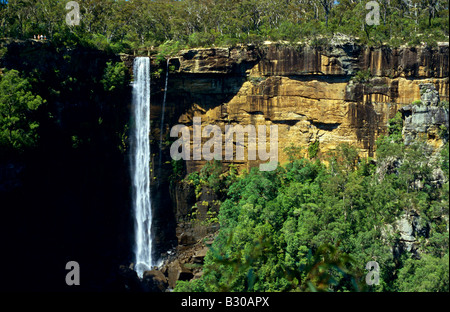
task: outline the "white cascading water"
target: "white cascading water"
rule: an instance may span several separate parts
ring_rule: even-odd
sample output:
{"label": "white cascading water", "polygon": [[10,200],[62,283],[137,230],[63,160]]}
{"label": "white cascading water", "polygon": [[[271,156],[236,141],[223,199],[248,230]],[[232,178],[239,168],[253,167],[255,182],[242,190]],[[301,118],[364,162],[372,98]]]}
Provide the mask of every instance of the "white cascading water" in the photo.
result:
{"label": "white cascading water", "polygon": [[134,61],[133,74],[134,74],[132,112],[134,120],[132,147],[131,173],[133,190],[133,205],[135,217],[135,270],[140,278],[143,276],[144,271],[151,269],[153,264],[152,257],[152,242],[151,233],[152,219],[151,204],[150,181],[150,142],[149,138],[150,130],[150,58],[146,57],[136,57]]}

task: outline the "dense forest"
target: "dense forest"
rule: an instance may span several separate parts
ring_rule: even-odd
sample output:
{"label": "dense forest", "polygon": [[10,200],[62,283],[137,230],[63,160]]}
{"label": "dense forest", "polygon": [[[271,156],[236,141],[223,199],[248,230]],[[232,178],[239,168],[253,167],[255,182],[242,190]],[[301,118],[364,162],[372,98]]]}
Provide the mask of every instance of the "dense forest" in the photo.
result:
{"label": "dense forest", "polygon": [[[119,53],[158,54],[160,60],[185,48],[231,46],[242,44],[260,45],[267,41],[289,44],[307,43],[314,46],[323,45],[338,37],[371,46],[434,45],[448,40],[449,30],[448,0],[380,0],[380,25],[367,25],[365,0],[152,0],[80,0],[81,24],[69,26],[66,22],[66,0],[0,0],[0,174],[1,234],[7,254],[1,264],[10,283],[1,286],[10,289],[34,289],[27,281],[30,258],[13,259],[22,272],[8,270],[14,255],[42,255],[33,261],[41,270],[34,275],[44,290],[59,290],[64,285],[64,263],[81,254],[90,290],[122,289],[119,281],[109,273],[130,260],[131,230],[128,166],[129,134],[130,71],[120,59]],[[332,153],[320,156],[314,143],[306,150],[294,145],[285,150],[291,159],[274,171],[261,172],[255,168],[238,172],[235,167],[216,162],[207,163],[200,171],[187,175],[181,162],[169,161],[172,171],[170,184],[184,183],[198,190],[205,186],[217,194],[220,211],[211,213],[208,222],[220,224],[220,229],[205,258],[202,277],[189,281],[177,281],[176,291],[449,291],[449,160],[448,129],[442,127],[439,136],[445,144],[436,151],[420,139],[406,146],[402,136],[403,120],[400,112],[389,123],[389,131],[376,141],[376,158],[362,158],[354,146],[342,144]],[[394,227],[405,218],[412,218],[416,224],[418,241],[407,247]],[[377,261],[382,269],[379,283],[369,287],[365,281],[368,261]],[[47,38],[38,42],[40,49],[23,44],[39,35]],[[448,101],[439,103],[448,110]],[[86,228],[77,227],[83,221]]]}
{"label": "dense forest", "polygon": [[[185,178],[195,185],[207,185],[218,192],[225,190],[217,219],[220,224],[220,232],[206,257],[203,277],[189,282],[178,281],[175,291],[330,291],[449,291],[448,224],[444,216],[448,216],[449,196],[449,144],[432,157],[432,150],[422,141],[405,148],[401,133],[402,121],[399,113],[390,123],[389,135],[380,137],[377,143],[378,151],[377,161],[360,158],[355,148],[345,144],[340,145],[336,151],[319,161],[311,145],[306,158],[299,157],[299,147],[289,147],[290,162],[272,172],[261,172],[255,169],[239,174],[230,167],[225,174],[220,162],[210,163],[199,172]],[[400,217],[411,214],[418,216],[420,243],[411,249],[400,243],[399,233],[392,230]],[[367,286],[365,264],[375,259],[383,268],[378,285]],[[441,169],[445,174],[445,185],[437,185],[432,173]]]}
{"label": "dense forest", "polygon": [[389,44],[392,48],[404,44],[418,45],[422,42],[432,45],[439,41],[448,41],[449,26],[448,13],[448,0],[385,0],[379,1],[380,20],[378,25],[368,25],[365,21],[368,11],[365,1],[351,0],[336,1],[332,0],[171,0],[88,0],[78,1],[81,17],[79,26],[67,26],[65,16],[71,11],[65,9],[66,2],[55,0],[1,0],[0,5],[0,37],[10,37],[23,39],[32,38],[36,35],[44,35],[56,44],[73,45],[79,44],[95,46],[100,49],[111,49],[116,52],[121,52],[163,45],[165,54],[184,47],[228,46],[241,43],[249,43],[258,44],[264,41],[309,42],[316,44],[325,42],[336,33],[356,38],[362,43],[373,45]]}

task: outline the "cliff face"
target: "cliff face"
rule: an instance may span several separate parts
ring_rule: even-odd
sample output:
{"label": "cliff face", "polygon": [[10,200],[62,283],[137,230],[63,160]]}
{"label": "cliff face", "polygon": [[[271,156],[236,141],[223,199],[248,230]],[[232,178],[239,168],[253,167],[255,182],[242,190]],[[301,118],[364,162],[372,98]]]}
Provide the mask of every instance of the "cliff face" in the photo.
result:
{"label": "cliff face", "polygon": [[[165,127],[167,131],[175,124],[184,124],[192,127],[193,116],[202,116],[202,124],[216,124],[225,132],[225,125],[278,125],[278,138],[279,160],[282,164],[287,158],[283,150],[292,144],[305,147],[319,140],[319,152],[324,153],[334,149],[340,143],[346,142],[360,147],[361,155],[374,156],[376,138],[386,132],[388,121],[402,107],[420,99],[420,84],[433,83],[442,100],[448,100],[449,93],[448,84],[448,46],[441,46],[435,49],[423,48],[365,48],[349,44],[345,45],[322,47],[290,47],[273,45],[258,49],[251,46],[227,49],[202,49],[182,51],[169,61],[177,69],[170,74],[167,100],[168,123]],[[198,161],[192,163],[188,161],[188,172],[195,170],[203,163]],[[253,166],[255,162],[243,161],[242,166]],[[158,104],[153,109],[158,116]],[[155,93],[157,101],[162,96]]]}
{"label": "cliff face", "polygon": [[403,106],[400,110],[404,119],[403,134],[405,145],[409,145],[415,140],[419,138],[427,140],[428,144],[436,148],[440,147],[442,144],[442,140],[449,140],[446,136],[446,131],[441,131],[449,128],[449,115],[448,106],[446,107],[439,106],[439,93],[435,90],[435,86],[432,84],[421,84],[420,86],[421,100],[410,105]]}
{"label": "cliff face", "polygon": [[[166,177],[172,175],[172,167],[166,163],[170,160],[170,129],[177,124],[187,125],[193,134],[193,117],[201,117],[203,127],[209,124],[218,125],[224,135],[226,125],[277,125],[279,161],[283,164],[287,159],[284,149],[290,145],[306,147],[313,142],[319,141],[319,155],[335,149],[339,143],[348,143],[359,147],[362,156],[375,156],[376,138],[387,131],[388,122],[400,109],[405,120],[404,137],[416,138],[418,134],[430,134],[428,138],[435,147],[441,146],[442,141],[433,136],[441,124],[448,125],[448,119],[442,117],[446,110],[425,103],[426,116],[422,119],[410,103],[421,99],[421,86],[428,86],[434,99],[448,100],[448,46],[441,46],[435,49],[419,48],[365,48],[350,44],[324,47],[290,47],[273,45],[260,48],[249,46],[226,49],[220,48],[185,50],[169,60],[172,69],[169,74],[164,123],[161,128],[161,111],[164,95],[165,63],[152,62],[152,73],[158,73],[152,77],[151,117],[152,123],[153,151],[159,150],[160,129],[163,129],[162,169],[154,168],[155,178],[161,181],[153,185],[163,190]],[[212,241],[217,230],[217,223],[207,223],[207,212],[218,212],[214,194],[203,188],[198,199],[192,186],[182,183],[170,188],[177,243],[176,252],[168,255],[169,260],[161,270],[166,277],[166,286],[174,287],[177,280],[188,280],[201,275],[201,271],[192,268],[194,264],[202,263],[205,249],[204,240]],[[199,170],[205,161],[185,161],[188,173]],[[258,161],[232,161],[243,169],[258,165]],[[166,224],[156,224],[155,233],[166,227]],[[158,155],[153,153],[153,164],[158,164]],[[133,57],[125,58],[131,68]],[[197,216],[195,220],[189,217],[195,212]]]}

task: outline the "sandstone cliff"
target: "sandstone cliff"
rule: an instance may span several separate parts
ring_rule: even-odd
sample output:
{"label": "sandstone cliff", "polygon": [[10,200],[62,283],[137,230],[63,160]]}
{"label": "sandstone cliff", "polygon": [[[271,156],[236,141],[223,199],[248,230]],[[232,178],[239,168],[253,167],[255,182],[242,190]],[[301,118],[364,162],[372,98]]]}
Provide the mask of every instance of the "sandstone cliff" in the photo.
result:
{"label": "sandstone cliff", "polygon": [[[176,69],[170,73],[166,109],[167,123],[163,128],[168,132],[174,124],[185,124],[191,127],[193,116],[201,116],[203,124],[215,124],[221,127],[223,134],[225,126],[229,124],[278,125],[279,151],[279,160],[282,164],[287,159],[283,149],[289,145],[306,146],[317,140],[319,145],[320,154],[332,150],[340,143],[347,142],[360,148],[361,155],[374,156],[376,137],[386,132],[388,120],[402,107],[420,99],[420,84],[432,82],[442,100],[448,100],[448,66],[449,46],[443,46],[433,49],[424,47],[391,49],[387,47],[377,48],[362,47],[351,44],[323,47],[300,46],[296,47],[271,45],[260,48],[249,46],[233,48],[220,48],[184,50],[169,61]],[[163,90],[159,87],[155,93],[152,101],[155,120],[157,124]],[[197,170],[202,162],[188,163],[188,171]],[[253,162],[245,162],[241,165],[254,166]]]}
{"label": "sandstone cliff", "polygon": [[[426,47],[391,49],[387,47],[369,48],[348,44],[323,47],[301,46],[297,47],[272,45],[258,48],[252,46],[185,50],[168,60],[172,68],[169,75],[164,125],[160,127],[161,113],[164,90],[164,66],[154,60],[152,72],[158,72],[152,81],[152,131],[154,150],[159,148],[160,128],[163,129],[163,174],[154,177],[163,180],[171,174],[170,164],[164,165],[169,160],[170,130],[175,124],[184,124],[193,130],[193,117],[202,117],[202,125],[211,124],[218,125],[225,134],[225,125],[277,125],[279,158],[281,164],[288,159],[283,149],[291,145],[307,147],[314,142],[319,141],[319,153],[325,154],[344,142],[357,146],[362,156],[376,156],[376,138],[387,131],[388,121],[400,110],[405,121],[404,136],[408,141],[422,135],[435,147],[442,146],[442,141],[435,133],[442,124],[448,126],[448,118],[443,117],[449,111],[425,102],[423,95],[425,89],[432,93],[433,101],[448,100],[448,45],[432,49]],[[170,189],[176,226],[175,230],[178,243],[175,253],[168,255],[169,260],[162,270],[166,277],[165,287],[173,287],[178,279],[189,279],[201,276],[200,266],[207,247],[203,240],[212,241],[217,230],[217,224],[207,222],[207,211],[217,212],[214,195],[204,188],[197,199],[191,186],[184,184],[179,184]],[[199,169],[206,161],[186,161],[186,168],[188,173]],[[257,161],[237,161],[232,161],[243,169],[257,165]],[[410,104],[422,98],[424,109]],[[197,215],[194,221],[190,216],[194,211]],[[154,153],[153,164],[157,163],[157,157]],[[132,58],[124,58],[131,65]],[[157,225],[155,232],[165,224]]]}

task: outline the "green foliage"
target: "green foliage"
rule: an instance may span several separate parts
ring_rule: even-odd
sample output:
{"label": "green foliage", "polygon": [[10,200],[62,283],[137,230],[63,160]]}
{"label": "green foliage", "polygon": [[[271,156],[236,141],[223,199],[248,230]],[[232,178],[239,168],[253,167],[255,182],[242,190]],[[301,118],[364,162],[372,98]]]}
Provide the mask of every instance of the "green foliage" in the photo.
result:
{"label": "green foliage", "polygon": [[449,101],[445,100],[439,102],[439,106],[445,108],[445,109],[449,109]]}
{"label": "green foliage", "polygon": [[[177,1],[155,0],[156,1],[96,0],[85,1],[80,6],[82,19],[79,26],[67,26],[64,17],[67,13],[63,2],[55,0],[41,0],[37,6],[31,1],[10,0],[0,5],[0,36],[24,39],[31,38],[36,34],[44,34],[54,43],[60,46],[72,46],[77,45],[88,46],[114,53],[125,52],[164,45],[174,45],[178,41],[180,46],[198,47],[221,46],[233,46],[239,44],[260,44],[266,40],[296,44],[301,41],[308,42],[315,47],[327,45],[335,34],[359,39],[360,43],[375,46],[387,44],[395,48],[403,44],[416,45],[424,43],[430,48],[437,47],[437,42],[448,40],[448,3],[440,0],[417,5],[405,5],[400,1],[384,2],[380,5],[381,13],[381,24],[368,26],[365,22],[365,3],[357,1],[345,1],[315,0],[311,2],[302,2],[278,0],[266,0],[224,1],[191,0]],[[161,55],[168,55],[165,51]]]}
{"label": "green foliage", "polygon": [[119,134],[119,138],[120,142],[119,141],[118,147],[119,151],[123,154],[127,151],[128,145],[128,132],[129,128],[128,123],[124,125],[123,131],[117,134]]}
{"label": "green foliage", "polygon": [[365,69],[367,70],[363,70],[356,72],[356,73],[353,79],[355,82],[362,83],[368,82],[372,77],[372,74],[370,69]]}
{"label": "green foliage", "polygon": [[420,259],[415,259],[411,258],[405,261],[403,266],[399,271],[397,283],[399,291],[406,292],[449,292],[449,256],[448,253],[441,258],[429,255],[425,255]]}
{"label": "green foliage", "polygon": [[382,160],[390,157],[394,157],[400,155],[404,149],[403,139],[402,135],[403,123],[402,114],[399,112],[397,112],[394,118],[390,119],[388,122],[388,136],[381,135],[377,140],[377,155],[380,160]]}
{"label": "green foliage", "polygon": [[315,48],[323,47],[329,43],[329,38],[323,37],[313,37],[310,42],[310,45]]}
{"label": "green foliage", "polygon": [[0,144],[2,151],[13,151],[22,152],[27,148],[34,146],[37,142],[38,138],[38,134],[37,129],[39,125],[34,116],[35,112],[45,101],[38,95],[33,94],[31,90],[31,86],[27,79],[21,78],[19,72],[15,70],[9,70],[4,73],[0,80]]}
{"label": "green foliage", "polygon": [[313,159],[317,157],[319,150],[319,140],[316,139],[314,142],[309,145],[308,150],[308,154],[310,159]]}
{"label": "green foliage", "polygon": [[439,137],[443,139],[447,139],[449,134],[449,131],[445,125],[440,125],[439,130]]}
{"label": "green foliage", "polygon": [[172,173],[169,178],[170,184],[172,185],[178,181],[180,181],[182,177],[185,173],[184,161],[182,159],[178,160],[176,160],[172,159],[170,163],[171,163],[172,167]]}
{"label": "green foliage", "polygon": [[200,198],[203,183],[205,182],[203,181],[202,181],[198,172],[192,172],[186,177],[185,181],[189,184],[194,186],[195,190],[196,199]]}
{"label": "green foliage", "polygon": [[297,159],[301,159],[302,157],[302,152],[303,148],[301,147],[295,146],[292,142],[289,146],[284,148],[284,152],[288,157],[289,161],[292,162]]}
{"label": "green foliage", "polygon": [[177,41],[170,40],[165,42],[158,47],[158,53],[156,59],[156,60],[159,65],[159,62],[164,61],[169,57],[174,55],[182,49],[185,47],[178,41]]}
{"label": "green foliage", "polygon": [[0,46],[0,59],[3,58],[4,54],[5,56],[7,52],[7,48],[5,47]]}
{"label": "green foliage", "polygon": [[[261,172],[255,168],[237,177],[230,185],[219,211],[220,231],[205,258],[202,278],[191,282],[180,282],[175,291],[417,291],[448,291],[448,234],[445,221],[440,216],[448,214],[448,182],[445,186],[433,186],[431,172],[433,167],[444,165],[448,178],[448,147],[442,151],[442,159],[431,162],[428,149],[421,143],[405,148],[398,138],[402,123],[400,114],[390,120],[389,135],[379,141],[377,166],[370,160],[361,160],[355,147],[344,144],[339,146],[329,157],[327,167],[318,160],[312,161],[299,157],[294,146],[290,148],[292,152],[290,162],[272,172]],[[391,248],[398,243],[395,233],[390,231],[401,214],[413,210],[432,228],[429,238],[420,240],[423,259],[415,260],[407,257],[395,258]],[[365,285],[365,264],[376,259],[381,269],[379,286]],[[392,169],[384,164],[397,160]],[[393,149],[386,147],[390,144],[395,145]]]}
{"label": "green foliage", "polygon": [[205,291],[205,287],[204,282],[202,279],[195,279],[197,280],[189,281],[183,281],[181,280],[177,281],[176,287],[173,292],[203,292]]}
{"label": "green foliage", "polygon": [[418,105],[416,106],[422,105],[422,101],[420,100],[416,100],[412,102],[412,105]]}
{"label": "green foliage", "polygon": [[195,48],[198,47],[206,47],[210,46],[212,42],[216,42],[215,41],[214,35],[208,32],[195,32],[190,35],[189,35],[187,44],[191,47]]}
{"label": "green foliage", "polygon": [[127,68],[123,62],[117,62],[115,63],[111,62],[107,62],[105,70],[101,82],[103,85],[105,91],[112,92],[116,90],[121,91],[124,89],[127,84]]}
{"label": "green foliage", "polygon": [[[298,290],[307,291],[311,291],[315,292],[320,291],[328,291],[341,287],[346,290],[349,285],[353,288],[351,290],[359,291],[364,289],[366,287],[360,281],[362,272],[354,268],[355,261],[351,257],[344,253],[336,247],[328,244],[320,245],[313,257],[310,251],[308,254],[307,262],[299,268],[301,273],[305,272],[305,276],[304,281]],[[301,274],[296,273],[299,275],[299,280],[301,280]]]}
{"label": "green foliage", "polygon": [[397,112],[394,118],[390,119],[389,118],[388,133],[391,137],[394,137],[396,141],[400,140],[402,135],[403,125],[403,121],[401,112]]}
{"label": "green foliage", "polygon": [[221,192],[222,186],[223,177],[222,174],[224,169],[223,168],[222,162],[218,160],[214,160],[206,163],[202,168],[200,172],[200,178],[206,182],[206,185],[210,187],[214,192],[219,193]]}
{"label": "green foliage", "polygon": [[447,178],[449,174],[449,146],[448,141],[445,146],[442,148],[441,153],[441,169],[445,171]]}
{"label": "green foliage", "polygon": [[197,199],[200,197],[202,188],[207,187],[214,191],[219,197],[223,196],[226,189],[236,178],[236,169],[234,165],[229,165],[228,170],[223,166],[222,162],[217,160],[213,160],[206,163],[199,172],[193,172],[188,175],[185,179],[186,182],[194,186]]}
{"label": "green foliage", "polygon": [[248,76],[247,79],[249,81],[254,85],[257,85],[262,82],[266,80],[268,78],[266,77],[256,77]]}

